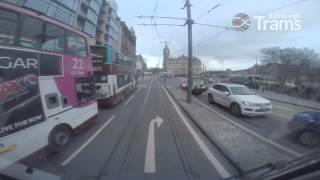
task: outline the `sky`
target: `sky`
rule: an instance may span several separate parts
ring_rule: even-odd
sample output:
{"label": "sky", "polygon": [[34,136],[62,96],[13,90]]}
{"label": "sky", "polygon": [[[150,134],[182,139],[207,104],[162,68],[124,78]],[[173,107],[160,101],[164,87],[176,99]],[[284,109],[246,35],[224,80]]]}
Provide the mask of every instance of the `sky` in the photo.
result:
{"label": "sky", "polygon": [[[235,70],[244,69],[253,66],[256,62],[260,63],[259,57],[262,55],[258,51],[263,48],[278,46],[282,48],[289,47],[293,47],[300,48],[304,47],[313,49],[320,54],[320,25],[319,21],[320,13],[319,9],[320,5],[320,0],[245,0],[191,0],[192,8],[192,19],[197,23],[230,27],[232,26],[232,20],[235,15],[239,13],[246,13],[250,18],[251,24],[248,30],[242,32],[204,26],[193,24],[193,55],[201,59],[207,70],[214,70],[231,69]],[[162,68],[162,52],[164,45],[160,42],[170,41],[169,47],[171,51],[171,56],[175,57],[183,54],[187,54],[187,26],[143,26],[138,24],[147,23],[157,23],[184,24],[185,20],[159,19],[143,19],[135,17],[141,15],[149,16],[153,15],[186,18],[186,10],[181,8],[184,6],[184,0],[120,0],[116,0],[118,7],[118,14],[127,25],[133,27],[136,33],[137,39],[137,54],[142,54],[149,68],[154,67],[159,63]],[[276,16],[281,16],[287,20],[292,20],[293,15],[300,21],[301,29],[297,30],[283,31],[271,31],[269,24],[264,31],[258,30],[259,22],[255,17],[258,16],[263,16],[268,19],[270,15],[274,16],[272,20],[279,20]],[[208,13],[208,11],[219,3],[221,5]]]}

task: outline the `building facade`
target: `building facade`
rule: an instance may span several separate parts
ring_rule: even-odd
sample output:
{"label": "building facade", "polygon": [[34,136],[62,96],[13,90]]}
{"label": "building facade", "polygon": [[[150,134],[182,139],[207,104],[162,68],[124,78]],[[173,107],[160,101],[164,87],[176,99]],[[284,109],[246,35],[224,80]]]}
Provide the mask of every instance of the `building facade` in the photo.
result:
{"label": "building facade", "polygon": [[96,39],[97,39],[97,45],[103,45],[112,47],[115,51],[119,52],[120,50],[120,34],[121,28],[120,23],[120,19],[117,14],[117,8],[118,10],[117,3],[113,0],[107,0],[109,1],[105,1],[105,2],[101,8],[98,24]]}
{"label": "building facade", "polygon": [[0,0],[0,1],[16,5],[22,7],[27,8],[45,15],[75,28],[89,35],[89,43],[92,45],[104,45],[112,47],[115,51],[120,52],[121,48],[120,37],[121,30],[120,19],[117,14],[117,3],[113,0]]}
{"label": "building facade", "polygon": [[129,29],[125,23],[126,22],[121,21],[121,31],[120,35],[121,43],[121,53],[128,57],[132,59],[135,59],[136,57],[136,36],[134,31],[132,27]]}
{"label": "building facade", "polygon": [[143,58],[142,55],[137,55],[136,60],[136,74],[138,75],[142,75],[145,71],[147,68],[146,63],[145,63]]}
{"label": "building facade", "polygon": [[[175,58],[171,58],[168,60],[167,60],[165,64],[166,68],[168,74],[176,76],[187,76],[188,72],[188,60],[187,56],[182,55]],[[192,72],[193,76],[199,76],[201,72],[201,61],[199,58],[195,57],[193,57],[192,64]]]}
{"label": "building facade", "polygon": [[[95,40],[96,36],[96,33],[98,25],[98,18],[100,14],[100,10],[103,4],[103,0],[80,0],[80,4],[76,12],[76,16],[75,21],[73,25],[75,28],[87,34],[91,37],[91,44],[96,44]],[[66,1],[60,0],[58,1],[62,1],[66,4],[68,3],[65,3],[71,0]],[[76,0],[72,0],[70,1],[74,1]]]}
{"label": "building facade", "polygon": [[170,57],[170,50],[167,45],[168,44],[165,44],[165,48],[163,50],[163,68],[164,72],[167,72],[166,66],[166,62]]}

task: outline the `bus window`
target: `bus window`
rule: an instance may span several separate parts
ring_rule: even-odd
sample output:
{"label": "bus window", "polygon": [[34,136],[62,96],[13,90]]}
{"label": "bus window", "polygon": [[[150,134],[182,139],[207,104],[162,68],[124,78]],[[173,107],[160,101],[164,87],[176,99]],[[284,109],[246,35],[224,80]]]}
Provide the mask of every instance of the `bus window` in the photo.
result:
{"label": "bus window", "polygon": [[48,54],[40,53],[39,57],[40,61],[39,65],[40,69],[40,76],[52,76],[63,75],[63,70],[62,65],[63,67],[62,58],[61,56],[60,56]]}
{"label": "bus window", "polygon": [[94,78],[95,78],[95,82],[98,83],[108,83],[108,79],[106,75],[95,75]]}
{"label": "bus window", "polygon": [[21,29],[21,32],[20,45],[24,47],[31,48],[38,48],[40,45],[43,38],[43,21],[27,16],[25,16],[23,21],[23,25]]}
{"label": "bus window", "polygon": [[59,52],[63,52],[64,50],[64,31],[63,29],[51,24],[47,23],[46,27],[45,36],[41,45],[41,49],[51,51]]}
{"label": "bus window", "polygon": [[78,104],[82,104],[87,102],[93,99],[94,97],[94,86],[92,78],[76,78],[75,85],[76,83],[76,92],[77,96]]}
{"label": "bus window", "polygon": [[56,93],[52,93],[45,95],[45,96],[47,107],[48,109],[52,109],[60,106],[60,102],[58,96],[58,94]]}
{"label": "bus window", "polygon": [[129,79],[128,75],[118,75],[117,78],[117,87],[119,88],[123,86],[128,84],[130,81],[130,77]]}
{"label": "bus window", "polygon": [[18,16],[16,13],[8,12],[10,11],[1,10],[0,13],[0,26],[1,24],[0,33],[0,44],[5,45],[10,45],[14,44],[15,39],[16,35],[17,22]]}
{"label": "bus window", "polygon": [[67,39],[67,52],[73,55],[82,57],[86,57],[87,55],[86,43],[85,39],[80,36],[75,34],[75,33],[68,32]]}

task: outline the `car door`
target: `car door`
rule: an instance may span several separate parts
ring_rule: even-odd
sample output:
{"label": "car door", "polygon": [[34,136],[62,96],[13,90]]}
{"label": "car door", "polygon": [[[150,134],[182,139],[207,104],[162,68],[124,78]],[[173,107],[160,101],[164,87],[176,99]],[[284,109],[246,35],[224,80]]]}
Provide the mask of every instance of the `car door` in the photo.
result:
{"label": "car door", "polygon": [[[222,85],[221,88],[221,92],[222,92],[221,96],[221,100],[223,104],[224,105],[228,107],[229,107],[230,102],[231,104],[231,99],[230,97],[231,93],[227,86]],[[224,93],[228,92],[228,95]]]}
{"label": "car door", "polygon": [[215,101],[221,104],[223,104],[222,100],[221,99],[222,96],[221,85],[217,84],[215,85],[212,86],[212,87],[214,99]]}

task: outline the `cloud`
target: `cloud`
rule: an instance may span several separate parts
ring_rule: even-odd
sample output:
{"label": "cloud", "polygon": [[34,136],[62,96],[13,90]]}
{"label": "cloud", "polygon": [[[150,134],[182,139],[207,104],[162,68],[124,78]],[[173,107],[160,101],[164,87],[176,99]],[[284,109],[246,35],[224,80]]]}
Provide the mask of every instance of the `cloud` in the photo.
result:
{"label": "cloud", "polygon": [[162,66],[162,61],[159,60],[161,59],[157,56],[155,56],[147,54],[143,54],[144,61],[147,63],[147,67],[149,68],[151,67],[155,67],[159,66],[159,63],[161,68]]}
{"label": "cloud", "polygon": [[[246,32],[239,32],[227,31],[217,36],[216,35],[224,30],[222,29],[193,25],[193,54],[201,58],[207,69],[221,69],[221,61],[224,61],[224,69],[229,68],[236,69],[247,68],[255,64],[257,56],[259,57],[259,49],[272,46],[287,47],[305,47],[313,49],[320,53],[319,41],[320,43],[320,37],[318,34],[320,27],[318,20],[320,13],[318,9],[320,6],[320,1],[316,0],[306,2],[280,9],[276,9],[292,2],[292,0],[272,0],[268,1],[262,0],[243,1],[241,0],[223,1],[221,5],[213,11],[200,19],[197,18],[210,8],[222,1],[200,0],[202,1],[193,1],[192,12],[194,20],[200,23],[225,26],[231,26],[232,17],[241,12],[248,14],[251,18],[258,15],[266,15],[270,12],[282,14],[300,14],[302,23],[302,30],[297,32],[265,32],[257,31],[257,22],[253,19],[251,27]],[[151,27],[138,26],[139,23],[150,23],[150,20],[144,20],[133,18],[136,15],[152,15],[154,12],[155,1],[143,0],[132,1],[122,0],[118,0],[119,6],[119,14],[129,25],[133,25],[137,35],[137,51],[146,57],[148,65],[155,67],[159,59],[162,67],[162,53],[163,45],[160,41],[171,41],[170,47],[172,56],[187,54],[187,27],[158,26],[157,28]],[[182,10],[183,3],[177,1],[173,2],[170,0],[161,0],[155,15],[163,16],[182,17],[186,16],[185,10]],[[171,23],[180,24],[185,22],[166,20],[153,20],[159,23]]]}

